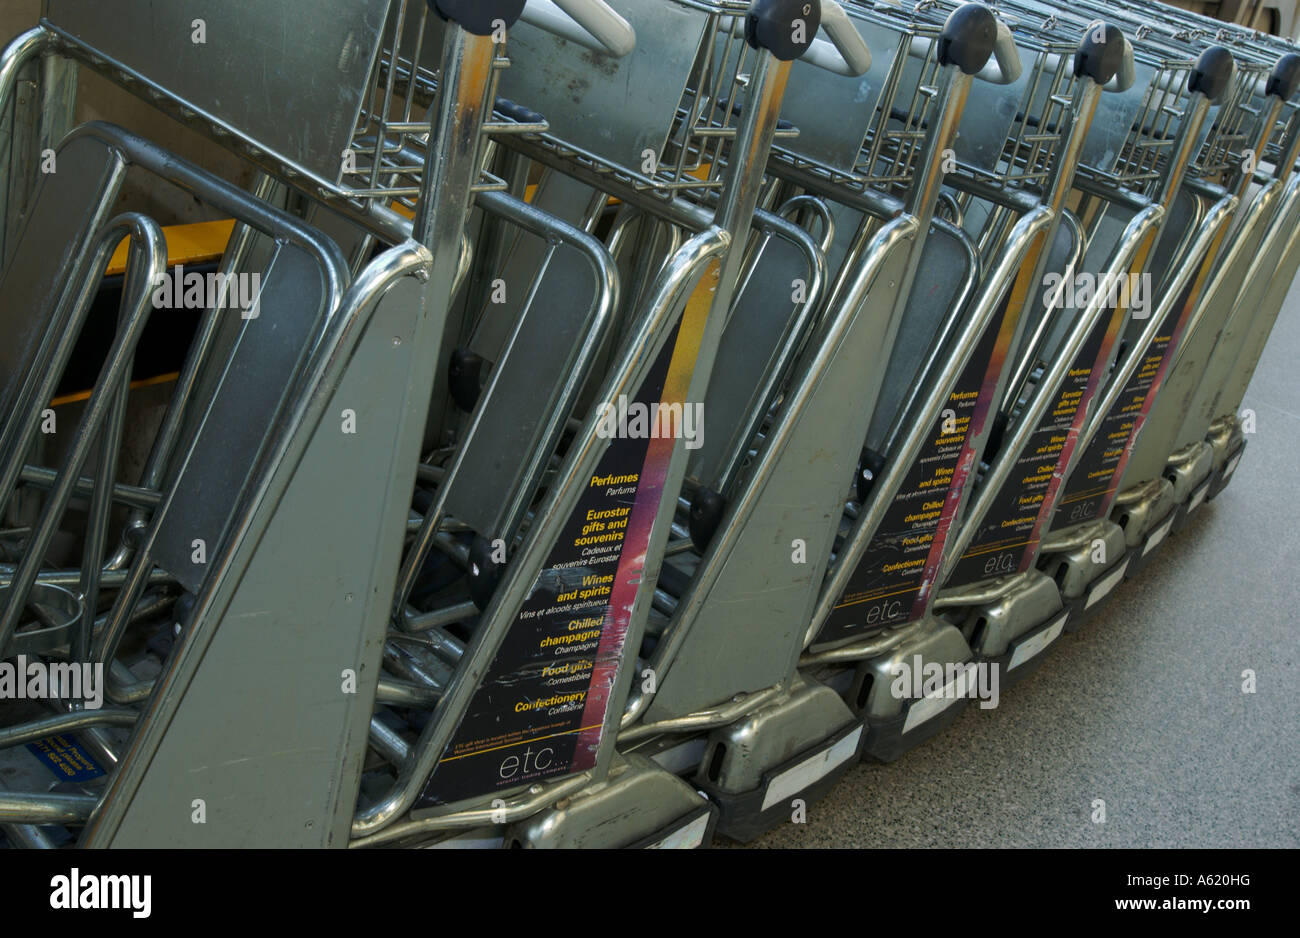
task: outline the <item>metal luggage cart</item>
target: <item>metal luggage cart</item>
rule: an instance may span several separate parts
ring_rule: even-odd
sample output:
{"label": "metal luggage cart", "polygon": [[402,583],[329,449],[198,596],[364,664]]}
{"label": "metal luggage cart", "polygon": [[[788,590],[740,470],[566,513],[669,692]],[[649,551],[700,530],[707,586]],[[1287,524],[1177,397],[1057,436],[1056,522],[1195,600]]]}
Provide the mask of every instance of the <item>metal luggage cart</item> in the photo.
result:
{"label": "metal luggage cart", "polygon": [[[6,746],[76,729],[110,774],[102,794],[7,795],[2,820],[18,825],[53,821],[87,825],[81,841],[89,845],[160,843],[342,843],[350,827],[400,544],[430,389],[462,255],[463,227],[474,194],[482,194],[482,154],[499,44],[452,21],[445,30],[437,101],[427,117],[427,136],[437,144],[408,233],[399,246],[376,257],[352,282],[338,247],[314,230],[113,127],[90,125],[65,140],[59,158],[75,170],[39,188],[37,206],[7,274],[45,318],[35,318],[6,394],[16,405],[4,429],[3,467],[7,494],[20,474],[50,486],[51,494],[7,584],[2,648],[14,641],[47,655],[89,648],[90,661],[109,666],[108,698],[118,705],[100,714],[65,700],[73,712],[4,730]],[[155,224],[129,216],[101,227],[128,167],[143,169],[195,193],[242,222],[225,263],[238,272],[259,233],[273,246],[256,299],[259,315],[242,317],[224,359],[197,343],[182,378],[214,377],[196,401],[174,394],[148,473],[166,481],[157,490],[110,484],[130,358],[165,256]],[[134,234],[123,323],[62,470],[28,471],[25,445],[86,309],[84,304],[121,232]],[[149,679],[125,671],[114,655],[132,621],[159,619],[179,632],[163,673]],[[92,499],[84,566],[71,574],[41,570],[46,545],[73,493]],[[106,521],[114,500],[154,509],[113,565],[101,573]],[[307,690],[320,681],[321,655],[350,663],[361,687],[325,702]],[[50,46],[50,21],[9,48],[0,75],[16,74],[26,57]],[[222,818],[208,837],[178,808],[199,793]],[[230,688],[263,689],[276,683],[295,689],[270,720],[257,694],[232,693]],[[439,11],[513,21],[514,12],[440,2]],[[284,793],[282,811],[266,809],[265,770],[273,762]],[[366,193],[365,219],[402,194],[387,190]],[[91,480],[79,476],[97,436],[104,462]],[[136,725],[128,747],[103,736],[102,726]],[[224,750],[233,754],[196,782],[185,766],[208,765]],[[100,616],[95,592],[118,587],[111,609]],[[86,601],[68,604],[59,584],[82,586]],[[257,323],[274,325],[274,341],[258,340]],[[189,596],[173,612],[170,600],[181,587]],[[250,623],[284,640],[270,646]],[[217,138],[230,128],[212,121],[205,125]],[[367,426],[362,447],[349,424]],[[290,560],[280,547],[287,543],[302,545]],[[187,439],[177,429],[201,416]],[[307,145],[298,155],[315,160],[321,155]],[[75,23],[78,9],[55,2]],[[51,609],[70,618],[51,627]],[[231,790],[258,795],[231,801]],[[154,35],[156,49],[175,37]],[[29,610],[37,628],[23,628]],[[322,517],[320,499],[335,509]]]}
{"label": "metal luggage cart", "polygon": [[[913,400],[905,435],[878,474],[823,586],[808,638],[813,645],[800,663],[804,670],[832,674],[865,724],[863,755],[888,761],[940,731],[960,714],[962,694],[947,694],[950,685],[920,699],[900,699],[891,690],[898,664],[935,666],[950,676],[965,671],[973,656],[966,634],[930,613],[941,562],[949,551],[947,540],[959,520],[1006,384],[1013,375],[1011,354],[1039,315],[1042,278],[1049,264],[1065,264],[1077,250],[1077,230],[1065,211],[1079,157],[1088,141],[1102,86],[1124,71],[1116,86],[1123,89],[1131,76],[1123,35],[1098,22],[1076,30],[1071,43],[1056,29],[1010,29],[1022,59],[1032,64],[1000,107],[986,106],[974,113],[1006,115],[1009,127],[1000,145],[977,130],[966,146],[983,159],[946,177],[946,184],[961,192],[967,218],[979,207],[985,219],[973,228],[999,264],[981,296],[997,313],[962,336]],[[1021,241],[1018,251],[1002,246]],[[1108,39],[1114,55],[1104,55]]]}
{"label": "metal luggage cart", "polygon": [[[1137,438],[1124,485],[1159,474],[1173,484],[1174,513],[1169,531],[1175,532],[1185,525],[1191,513],[1221,486],[1228,464],[1239,456],[1244,437],[1238,430],[1235,409],[1221,407],[1219,401],[1245,347],[1262,348],[1272,321],[1262,304],[1272,282],[1288,265],[1282,258],[1300,209],[1294,170],[1300,147],[1300,119],[1293,99],[1300,56],[1291,51],[1280,58],[1267,81],[1259,83],[1243,106],[1258,115],[1253,139],[1243,142],[1235,157],[1241,161],[1219,184],[1238,192],[1242,205],[1228,241],[1218,249],[1211,278],[1189,319],[1162,383],[1165,392],[1156,399],[1145,422],[1151,425]],[[1159,527],[1146,544],[1159,544]],[[1154,553],[1145,549],[1137,569]],[[1260,49],[1258,54],[1273,56],[1272,50]]]}
{"label": "metal luggage cart", "polygon": [[[1236,344],[1225,344],[1226,352],[1216,349],[1207,371],[1207,386],[1199,398],[1197,409],[1189,411],[1189,417],[1198,416],[1205,424],[1205,437],[1213,449],[1213,469],[1204,498],[1213,499],[1231,480],[1247,444],[1241,403],[1300,264],[1300,241],[1295,234],[1300,227],[1300,192],[1300,174],[1294,173],[1296,128],[1288,128],[1285,146],[1275,139],[1269,143],[1268,161],[1276,178],[1283,179],[1286,167],[1294,169],[1279,200],[1279,207],[1263,243],[1246,276],[1246,288],[1239,294],[1228,328],[1239,330]],[[1216,376],[1214,381],[1208,381],[1208,374]]]}
{"label": "metal luggage cart", "polygon": [[[810,159],[821,141],[802,137],[797,145],[784,145],[772,161],[772,172],[823,198],[837,215],[849,218],[850,249],[843,252],[825,323],[764,434],[716,532],[677,592],[667,625],[648,661],[658,687],[632,696],[622,739],[680,763],[723,807],[722,831],[747,839],[785,811],[784,795],[814,796],[851,760],[862,728],[835,690],[793,670],[807,640],[806,625],[836,536],[845,497],[882,382],[871,361],[885,364],[928,240],[916,236],[930,222],[947,151],[974,73],[981,72],[993,51],[998,26],[987,10],[971,5],[933,18],[887,17],[856,10],[853,17],[868,31],[873,25],[887,38],[866,33],[882,76],[870,84],[886,89],[868,111],[834,110],[841,123],[866,123],[861,150],[834,164]],[[1044,211],[1017,230],[989,286],[962,327],[976,337],[989,324],[1022,253],[1048,220]],[[1020,75],[1016,51],[1002,38],[994,77],[1012,81]],[[973,246],[957,231],[952,241],[970,277],[976,264]],[[909,112],[927,127],[920,143],[892,121]],[[941,320],[951,311],[929,290],[934,308],[915,307],[908,312]],[[887,132],[903,165],[891,168],[879,162]],[[703,761],[691,753],[701,740],[684,738],[708,729]],[[708,662],[724,658],[733,664],[725,675],[709,673]],[[826,103],[824,94],[808,85],[801,97]],[[924,115],[907,105],[929,98]],[[879,52],[890,44],[898,53],[887,60]],[[806,564],[790,552],[806,551]]]}
{"label": "metal luggage cart", "polygon": [[1247,389],[1300,266],[1300,215],[1295,209],[1297,179],[1292,178],[1283,197],[1284,205],[1293,208],[1280,214],[1281,221],[1271,229],[1261,253],[1260,270],[1251,280],[1238,302],[1239,311],[1256,310],[1223,383],[1208,407],[1202,414],[1215,413],[1206,431],[1206,439],[1214,449],[1214,467],[1205,497],[1212,500],[1229,484],[1243,456],[1250,427],[1246,426],[1248,416],[1242,407]]}
{"label": "metal luggage cart", "polygon": [[[1188,445],[1169,466],[1150,471],[1157,450],[1177,434],[1189,383],[1194,383],[1208,350],[1213,348],[1221,320],[1230,310],[1241,281],[1241,270],[1255,253],[1244,254],[1263,237],[1282,184],[1269,185],[1252,200],[1247,200],[1252,176],[1238,170],[1247,159],[1253,166],[1268,139],[1278,131],[1285,97],[1294,92],[1291,60],[1285,57],[1272,66],[1256,61],[1238,61],[1238,75],[1190,170],[1188,189],[1204,202],[1234,198],[1236,206],[1202,256],[1189,259],[1197,267],[1178,296],[1167,290],[1158,313],[1140,328],[1130,328],[1130,355],[1116,371],[1120,377],[1109,385],[1096,418],[1110,425],[1089,427],[1091,446],[1081,458],[1090,476],[1107,471],[1114,462],[1113,488],[1099,493],[1106,509],[1114,499],[1114,519],[1124,530],[1129,574],[1137,571],[1167,536],[1179,516],[1178,505],[1203,500],[1212,466],[1212,447],[1200,441]],[[1064,502],[1076,501],[1081,477],[1076,472]],[[1121,448],[1112,436],[1126,431],[1128,443]],[[1138,354],[1151,364],[1138,368]]]}
{"label": "metal luggage cart", "polygon": [[[1238,191],[1241,202],[1225,243],[1216,246],[1212,256],[1219,267],[1189,317],[1160,385],[1170,392],[1153,398],[1151,413],[1141,421],[1147,432],[1137,439],[1127,471],[1131,473],[1118,518],[1126,522],[1132,554],[1130,572],[1139,571],[1156,550],[1220,484],[1224,469],[1241,446],[1230,415],[1224,420],[1214,403],[1256,320],[1257,300],[1278,268],[1283,243],[1277,225],[1286,226],[1295,206],[1282,196],[1295,157],[1286,150],[1294,107],[1286,90],[1294,45],[1166,7],[1132,4],[1127,13],[1134,22],[1152,23],[1177,42],[1215,41],[1225,42],[1244,67],[1230,102],[1223,107],[1211,133],[1219,149],[1211,153],[1209,141],[1194,174],[1211,183]],[[1284,100],[1274,123],[1268,117],[1278,96],[1268,89],[1283,92]],[[1251,194],[1253,176],[1263,188]],[[1265,142],[1247,139],[1265,133]],[[1219,126],[1226,121],[1233,126],[1226,132]],[[1242,302],[1252,287],[1251,303]],[[1171,494],[1160,477],[1173,486]]]}
{"label": "metal luggage cart", "polygon": [[[223,185],[135,137],[105,125],[87,125],[65,139],[58,152],[62,172],[38,189],[33,213],[6,271],[6,333],[25,320],[34,324],[14,352],[2,449],[6,502],[21,476],[46,490],[31,526],[10,544],[18,561],[5,569],[5,600],[0,616],[0,648],[50,663],[100,665],[99,692],[115,705],[99,709],[82,708],[84,701],[68,695],[55,704],[68,712],[6,728],[6,746],[43,740],[53,734],[80,728],[89,763],[102,773],[116,763],[121,743],[97,734],[98,727],[132,725],[139,715],[119,693],[125,682],[105,639],[116,605],[120,623],[139,618],[145,628],[166,624],[181,581],[206,565],[207,538],[220,532],[219,507],[186,533],[196,534],[196,554],[185,553],[184,569],[171,558],[159,564],[175,576],[148,570],[134,599],[124,600],[124,586],[143,565],[144,546],[128,539],[115,554],[107,539],[114,501],[148,509],[136,534],[151,533],[174,487],[114,486],[133,353],[154,306],[158,280],[166,274],[166,248],[157,225],[144,216],[121,216],[105,223],[129,167],[182,187],[279,243],[255,296],[259,313],[240,330],[251,337],[259,323],[276,322],[277,342],[240,341],[230,359],[243,367],[269,360],[279,366],[260,394],[244,396],[246,431],[229,434],[231,482],[238,486],[238,455],[255,456],[262,425],[274,419],[279,395],[288,389],[315,335],[339,308],[348,276],[339,250],[308,228],[244,194]],[[47,404],[86,316],[89,298],[122,234],[134,239],[119,327],[87,405],[56,471],[40,472],[27,456],[43,419],[58,432]],[[185,461],[188,444],[176,431],[191,408],[205,407],[203,397],[173,394],[145,474],[160,478]],[[78,794],[25,795],[10,792],[11,809],[24,824],[51,818],[51,805],[66,801],[62,821],[84,821],[99,799]],[[88,500],[79,569],[51,571],[45,561],[74,497]],[[57,620],[38,612],[54,593],[65,598]],[[188,373],[202,372],[205,347],[195,347],[185,367]],[[223,497],[219,484],[210,492],[215,502]],[[93,453],[97,463],[93,473],[85,467]]]}
{"label": "metal luggage cart", "polygon": [[[1237,414],[1241,394],[1224,393],[1240,371],[1247,348],[1262,349],[1280,306],[1265,302],[1266,295],[1293,265],[1287,258],[1288,246],[1300,217],[1300,198],[1294,168],[1300,149],[1300,120],[1289,100],[1285,133],[1280,126],[1267,147],[1269,166],[1255,172],[1255,184],[1262,184],[1225,255],[1198,312],[1203,318],[1179,349],[1171,367],[1169,407],[1158,401],[1149,420],[1181,420],[1162,473],[1175,485],[1176,510],[1172,532],[1180,530],[1199,506],[1223,488],[1225,478],[1230,478],[1245,442]],[[1168,440],[1162,433],[1139,443],[1134,457],[1137,474]],[[1215,312],[1220,326],[1213,336]]]}
{"label": "metal luggage cart", "polygon": [[[1267,184],[1269,175],[1287,183],[1261,245],[1250,264],[1222,337],[1206,367],[1193,404],[1188,408],[1187,421],[1195,424],[1180,431],[1180,438],[1190,442],[1201,428],[1213,451],[1211,479],[1178,508],[1173,530],[1178,530],[1201,502],[1214,498],[1230,480],[1239,462],[1246,442],[1238,412],[1248,384],[1296,272],[1297,179],[1286,177],[1295,167],[1295,154],[1287,146],[1296,138],[1292,127],[1283,133],[1280,126],[1257,161],[1256,184]],[[1159,7],[1149,11],[1174,23],[1181,23],[1221,41],[1252,49],[1266,61],[1298,50],[1293,42],[1179,10]],[[1171,461],[1169,469],[1179,469],[1188,462],[1181,460]],[[1288,100],[1284,114],[1293,107]]]}
{"label": "metal luggage cart", "polygon": [[[1054,329],[1019,374],[1034,379],[1014,389],[1006,411],[1020,426],[993,484],[984,485],[973,516],[983,532],[966,523],[961,552],[966,557],[960,577],[946,606],[994,604],[1014,592],[1018,602],[999,606],[997,630],[1007,639],[1020,635],[1027,618],[1037,627],[1056,617],[1060,601],[1076,609],[1098,601],[1119,581],[1126,558],[1122,530],[1096,515],[1096,467],[1074,476],[1078,491],[1056,492],[1034,511],[1021,513],[1012,544],[997,530],[1017,493],[1008,475],[1031,467],[1016,464],[1035,431],[1044,435],[1033,448],[1061,443],[1052,473],[1044,463],[1028,474],[1042,485],[1051,484],[1089,438],[1079,404],[1050,397],[1057,384],[1080,403],[1098,394],[1098,386],[1087,387],[1093,375],[1105,380],[1128,312],[1129,290],[1101,290],[1084,312]],[[1142,33],[1135,41],[1136,81],[1128,96],[1111,96],[1087,145],[1077,187],[1086,198],[1077,208],[1088,229],[1089,254],[1084,258],[1084,272],[1101,272],[1101,284],[1128,283],[1139,274],[1159,317],[1172,304],[1214,238],[1228,224],[1232,202],[1205,204],[1186,190],[1181,181],[1188,167],[1211,166],[1236,126],[1231,120],[1206,121],[1207,103],[1193,107],[1196,89],[1229,96],[1244,85],[1226,50],[1218,49],[1193,63],[1190,48]],[[1024,564],[1041,549],[1054,556],[1048,561],[1061,596],[1056,600],[1045,583],[1025,585],[1036,578]],[[995,589],[981,583],[987,561],[1010,551],[1004,580]],[[1043,544],[1047,505],[1055,505],[1058,532]],[[1053,427],[1060,404],[1066,404],[1072,424]],[[1129,339],[1129,354],[1117,367],[1121,372],[1140,361]],[[966,627],[982,630],[990,621],[976,613]],[[1027,396],[1040,382],[1050,389],[1045,396]],[[1123,243],[1128,257],[1107,255]],[[1127,328],[1138,332],[1145,323],[1136,317]],[[1065,528],[1069,517],[1081,523]],[[1004,629],[1003,617],[1016,623]],[[1077,376],[1060,385],[1066,374]]]}
{"label": "metal luggage cart", "polygon": [[[1025,345],[1002,405],[1002,439],[991,454],[940,570],[941,590],[933,608],[961,628],[979,659],[1000,669],[1004,685],[1028,674],[1067,623],[1065,607],[1080,584],[1054,579],[1035,569],[1046,528],[1061,496],[1061,482],[1078,449],[1090,406],[1111,368],[1124,327],[1134,315],[1128,286],[1134,273],[1160,283],[1159,270],[1203,250],[1225,215],[1226,205],[1209,214],[1216,224],[1201,229],[1198,240],[1187,242],[1175,218],[1183,175],[1195,152],[1209,150],[1215,137],[1205,131],[1207,101],[1195,105],[1184,89],[1202,82],[1195,65],[1176,50],[1138,40],[1134,61],[1134,82],[1126,93],[1103,97],[1076,183],[1076,211],[1087,227],[1087,250],[1080,264],[1065,272],[1060,287],[1071,285],[1070,293],[1044,297],[1053,315]],[[1099,286],[1077,307],[1069,299],[1076,276],[1088,276]],[[1118,540],[1118,531],[1090,530],[1084,544],[1091,550],[1099,537]],[[1104,564],[1098,573],[1103,588],[1113,584],[1114,574]],[[1017,14],[1033,23],[1036,6],[1016,6]],[[1102,555],[1083,551],[1083,561],[1090,563]],[[1050,22],[1072,21],[1052,12]]]}
{"label": "metal luggage cart", "polygon": [[[738,428],[722,446],[702,450],[694,462],[689,531],[660,577],[665,617],[646,660],[656,686],[633,693],[620,740],[689,776],[721,806],[720,831],[745,840],[787,810],[777,794],[794,779],[790,796],[816,797],[852,762],[861,732],[834,690],[793,675],[811,574],[822,569],[837,513],[857,455],[881,380],[871,361],[884,366],[925,242],[916,235],[930,226],[943,147],[969,78],[936,54],[940,36],[964,48],[971,38],[934,21],[870,17],[853,8],[849,15],[874,53],[864,86],[880,92],[864,106],[856,83],[835,81],[799,65],[784,112],[800,127],[800,139],[780,144],[768,169],[799,199],[819,198],[835,221],[831,250],[836,271],[826,310],[792,380],[777,398],[754,394],[728,423]],[[973,279],[973,253],[953,226],[936,221],[934,238],[958,263],[958,279]],[[790,564],[791,533],[806,537],[808,573]],[[899,110],[938,129],[925,134],[897,124],[891,116]],[[733,747],[724,741],[739,733],[761,738],[757,748]],[[749,589],[756,575],[766,579],[761,603]],[[722,655],[731,663],[724,674],[706,664]],[[786,771],[806,761],[814,771]]]}
{"label": "metal luggage cart", "polygon": [[[1064,10],[1027,0],[990,4],[734,0],[320,0],[316,4],[122,0],[114,21],[88,0],[47,0],[44,20],[0,56],[0,107],[17,142],[0,196],[0,335],[16,337],[0,354],[0,653],[46,666],[102,665],[103,708],[83,688],[40,706],[0,708],[0,755],[68,778],[0,792],[0,836],[22,846],[698,846],[718,831],[745,841],[823,792],[860,756],[891,760],[955,720],[975,661],[1022,676],[1231,471],[1240,455],[1233,415],[1300,259],[1300,120],[1291,102],[1300,67],[1289,46],[1132,1]],[[189,191],[236,222],[175,388],[137,428],[132,362],[169,272],[167,234],[147,215],[113,213],[131,175]],[[264,171],[245,193],[123,129],[94,123],[68,133],[72,62],[107,75]],[[116,330],[79,417],[51,409],[106,269],[124,270]],[[1077,274],[1149,275],[1159,287],[1150,322],[1111,296],[1071,305],[1043,283]],[[939,665],[951,682],[908,700],[890,694],[897,666]],[[142,468],[126,465],[124,438],[149,433]],[[31,156],[48,148],[60,170],[36,182]],[[195,19],[205,21],[212,49],[190,49]],[[1160,485],[1122,489],[1150,468]]]}
{"label": "metal luggage cart", "polygon": [[[642,756],[614,752],[615,704],[634,677],[632,649],[638,646],[685,465],[681,439],[605,433],[607,417],[621,407],[681,408],[702,399],[726,317],[740,291],[751,222],[756,217],[768,151],[775,135],[789,65],[811,42],[819,22],[815,3],[798,31],[771,4],[621,2],[613,5],[638,28],[638,50],[619,63],[564,60],[565,78],[547,52],[567,45],[520,27],[511,38],[524,53],[510,80],[528,82],[527,54],[578,116],[593,104],[572,101],[573,87],[592,87],[602,114],[607,113],[609,88],[642,91],[622,78],[648,70],[679,89],[667,102],[651,97],[662,116],[615,111],[621,136],[583,145],[593,126],[538,99],[538,109],[551,111],[547,133],[515,135],[508,147],[607,198],[612,197],[690,232],[628,313],[611,365],[542,494],[521,501],[531,508],[512,543],[502,536],[507,562],[470,552],[470,578],[486,573],[492,580],[473,606],[453,601],[407,615],[415,577],[462,516],[446,476],[406,557],[394,607],[399,623],[443,654],[442,671],[411,713],[423,728],[415,744],[406,744],[379,721],[371,736],[394,769],[376,776],[375,794],[353,823],[357,845],[412,841],[485,827],[521,846],[625,844],[674,836],[706,837],[713,810],[692,789]],[[848,68],[867,51],[839,30],[828,3],[826,25]],[[463,648],[432,632],[460,622]],[[651,149],[658,172],[642,172],[643,151],[662,138],[664,150]],[[680,59],[681,73],[660,70]],[[813,261],[820,253],[805,235]]]}

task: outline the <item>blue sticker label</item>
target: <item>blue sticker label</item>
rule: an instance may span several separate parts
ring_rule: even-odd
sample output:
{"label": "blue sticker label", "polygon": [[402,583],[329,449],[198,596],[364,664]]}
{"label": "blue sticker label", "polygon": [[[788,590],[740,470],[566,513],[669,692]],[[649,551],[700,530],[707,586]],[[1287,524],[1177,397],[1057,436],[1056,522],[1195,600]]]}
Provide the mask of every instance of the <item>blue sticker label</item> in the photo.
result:
{"label": "blue sticker label", "polygon": [[106,773],[84,749],[77,745],[75,741],[65,736],[57,735],[26,745],[30,752],[45,764],[56,777],[63,781],[82,782],[101,777]]}

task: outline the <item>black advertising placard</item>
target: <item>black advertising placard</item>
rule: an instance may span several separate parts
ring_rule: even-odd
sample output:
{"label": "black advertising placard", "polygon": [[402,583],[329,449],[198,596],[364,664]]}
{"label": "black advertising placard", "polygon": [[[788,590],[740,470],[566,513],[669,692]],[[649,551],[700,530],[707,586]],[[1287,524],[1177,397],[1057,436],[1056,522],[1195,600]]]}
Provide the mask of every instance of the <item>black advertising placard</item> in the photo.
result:
{"label": "black advertising placard", "polygon": [[1162,320],[1156,333],[1114,404],[1102,419],[1098,431],[1080,457],[1067,482],[1056,509],[1052,526],[1056,528],[1106,517],[1113,505],[1128,457],[1170,362],[1170,353],[1176,346],[1189,314],[1208,275],[1207,265],[1203,265],[1197,276],[1186,285]]}
{"label": "black advertising placard", "polygon": [[982,335],[950,393],[943,415],[919,450],[844,591],[822,627],[815,644],[835,643],[884,626],[908,622],[924,614],[949,530],[955,518],[977,457],[973,444],[983,430],[1018,317],[1006,315],[1014,299],[1019,300],[1020,290],[1010,291]]}
{"label": "black advertising placard", "polygon": [[1045,523],[1049,519],[1087,415],[1087,406],[1100,385],[1104,367],[1127,315],[1124,307],[1116,304],[1108,315],[1099,318],[1076,355],[1049,409],[1040,421],[978,526],[967,548],[944,585],[949,588],[967,585],[987,578],[1023,572],[1033,566]]}
{"label": "black advertising placard", "polygon": [[[653,415],[641,425],[614,436],[497,650],[489,668],[416,803],[417,808],[456,803],[594,767],[624,649],[654,521],[659,510],[676,438],[656,416],[684,408],[712,295],[707,288],[696,292],[632,402],[621,401],[620,414]],[[713,262],[703,283],[716,283],[718,268]]]}

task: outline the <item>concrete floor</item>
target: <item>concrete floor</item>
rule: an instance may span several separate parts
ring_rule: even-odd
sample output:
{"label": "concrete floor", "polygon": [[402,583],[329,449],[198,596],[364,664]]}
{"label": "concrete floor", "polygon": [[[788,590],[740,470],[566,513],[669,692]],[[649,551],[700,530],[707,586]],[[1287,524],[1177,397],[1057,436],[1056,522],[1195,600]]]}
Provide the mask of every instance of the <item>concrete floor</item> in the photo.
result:
{"label": "concrete floor", "polygon": [[[1296,363],[1300,358],[1300,290],[1294,286],[1243,405],[1257,413],[1257,427],[1233,482],[1165,546],[1137,580],[1120,585],[1111,601],[1078,633],[1061,637],[1038,673],[1005,693],[997,710],[970,706],[947,731],[891,765],[856,765],[826,798],[808,806],[806,824],[786,824],[754,842],[755,847],[1300,847],[1300,634],[1296,585],[1300,577],[1300,399]],[[1241,674],[1247,668],[1257,674],[1257,693],[1243,694]],[[1105,823],[1092,822],[1094,799],[1105,801]]]}

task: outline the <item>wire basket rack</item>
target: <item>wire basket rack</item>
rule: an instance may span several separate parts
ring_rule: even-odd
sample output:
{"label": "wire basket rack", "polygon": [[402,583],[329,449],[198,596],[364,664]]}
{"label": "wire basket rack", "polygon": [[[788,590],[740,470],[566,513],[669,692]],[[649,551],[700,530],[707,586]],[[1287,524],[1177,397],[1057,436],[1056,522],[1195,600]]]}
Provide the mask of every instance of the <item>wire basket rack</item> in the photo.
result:
{"label": "wire basket rack", "polygon": [[[722,188],[727,152],[736,134],[758,52],[749,46],[744,34],[744,18],[749,5],[741,0],[624,0],[619,9],[638,27],[638,51],[632,62],[617,63],[599,55],[538,54],[524,71],[512,77],[514,87],[529,83],[541,89],[541,106],[553,104],[557,112],[572,111],[574,102],[563,97],[572,89],[610,88],[624,82],[633,87],[619,103],[624,119],[595,128],[572,122],[546,130],[516,129],[526,142],[546,152],[552,163],[569,164],[608,180],[608,188],[630,190],[665,200],[684,198],[702,201]],[[798,129],[783,121],[775,133],[780,141],[798,137]],[[523,25],[518,30],[541,48],[564,40],[531,35]],[[637,87],[655,62],[661,63],[638,100]],[[677,106],[665,111],[656,99],[672,94]],[[682,49],[690,49],[690,59],[682,59]]]}

